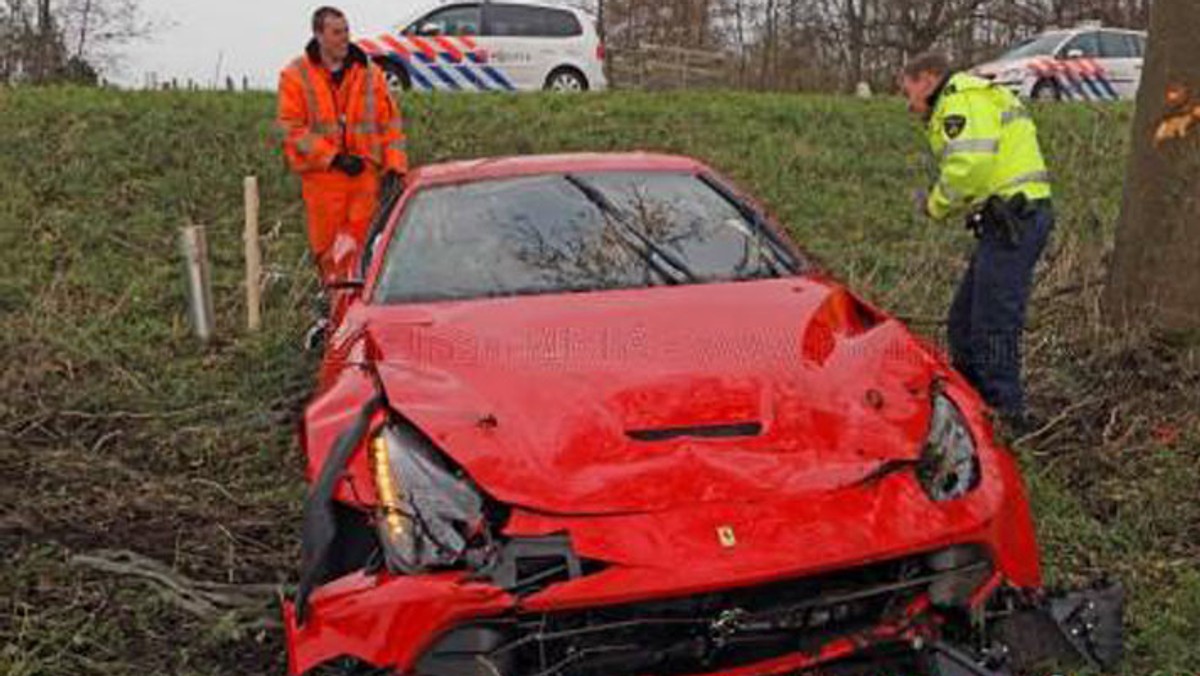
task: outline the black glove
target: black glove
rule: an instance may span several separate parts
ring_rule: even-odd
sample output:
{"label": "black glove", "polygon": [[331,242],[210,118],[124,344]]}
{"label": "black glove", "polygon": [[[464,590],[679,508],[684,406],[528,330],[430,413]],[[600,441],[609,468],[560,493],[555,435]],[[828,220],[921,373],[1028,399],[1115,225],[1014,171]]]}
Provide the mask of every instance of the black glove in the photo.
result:
{"label": "black glove", "polygon": [[341,154],[337,154],[331,163],[331,167],[351,177],[355,177],[361,174],[365,168],[365,164],[362,158],[353,155]]}
{"label": "black glove", "polygon": [[404,175],[394,171],[388,171],[383,175],[380,185],[380,193],[384,198],[388,198],[393,195],[397,196],[403,193],[406,184]]}

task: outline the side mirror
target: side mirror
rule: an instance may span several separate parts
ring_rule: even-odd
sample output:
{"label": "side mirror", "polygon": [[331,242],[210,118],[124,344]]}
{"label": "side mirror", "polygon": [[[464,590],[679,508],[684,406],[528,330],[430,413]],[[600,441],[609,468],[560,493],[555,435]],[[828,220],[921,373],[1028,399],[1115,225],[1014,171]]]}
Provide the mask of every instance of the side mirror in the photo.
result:
{"label": "side mirror", "polygon": [[1074,48],[1067,51],[1065,58],[1070,59],[1078,59],[1084,57],[1084,53],[1082,49]]}
{"label": "side mirror", "polygon": [[440,24],[433,22],[427,22],[422,24],[421,24],[417,30],[417,35],[422,36],[429,36],[431,37],[440,35],[443,32]]}

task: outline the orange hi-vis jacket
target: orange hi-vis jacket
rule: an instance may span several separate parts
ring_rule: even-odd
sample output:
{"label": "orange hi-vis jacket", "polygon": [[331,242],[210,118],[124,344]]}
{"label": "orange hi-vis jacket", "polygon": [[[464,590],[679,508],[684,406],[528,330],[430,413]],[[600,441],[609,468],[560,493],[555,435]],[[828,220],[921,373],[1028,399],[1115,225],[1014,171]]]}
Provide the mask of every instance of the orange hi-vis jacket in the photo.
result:
{"label": "orange hi-vis jacket", "polygon": [[[340,85],[321,62],[315,39],[307,47],[306,54],[293,60],[280,75],[277,122],[283,137],[284,152],[291,168],[301,176],[307,211],[310,244],[324,278],[329,280],[338,261],[329,260],[335,240],[348,235],[355,245],[351,250],[360,249],[378,201],[379,177],[383,171],[407,174],[407,157],[401,116],[389,93],[384,75],[358,47],[351,44]],[[331,163],[337,154],[356,155],[364,160],[366,168],[358,177],[351,177],[331,167]]]}

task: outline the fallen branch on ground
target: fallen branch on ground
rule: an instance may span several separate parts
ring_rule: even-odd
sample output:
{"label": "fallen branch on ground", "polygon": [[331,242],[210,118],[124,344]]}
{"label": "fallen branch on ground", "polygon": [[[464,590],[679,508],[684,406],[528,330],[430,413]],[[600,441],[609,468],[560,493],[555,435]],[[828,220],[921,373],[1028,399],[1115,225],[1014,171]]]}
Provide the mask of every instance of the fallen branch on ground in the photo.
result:
{"label": "fallen branch on ground", "polygon": [[124,576],[136,577],[151,583],[165,600],[192,615],[214,622],[235,613],[246,618],[237,624],[237,628],[249,631],[265,628],[278,628],[280,624],[272,607],[281,593],[277,585],[261,584],[237,585],[194,580],[179,573],[163,563],[128,550],[98,550],[93,552],[72,556],[71,564]]}

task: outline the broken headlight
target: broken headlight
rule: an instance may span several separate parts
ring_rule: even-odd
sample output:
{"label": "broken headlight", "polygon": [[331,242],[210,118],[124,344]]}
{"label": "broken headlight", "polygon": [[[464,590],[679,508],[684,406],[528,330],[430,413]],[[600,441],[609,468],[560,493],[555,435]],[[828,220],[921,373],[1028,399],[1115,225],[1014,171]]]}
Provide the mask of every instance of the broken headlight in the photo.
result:
{"label": "broken headlight", "polygon": [[920,482],[933,501],[945,501],[959,498],[977,486],[980,478],[980,468],[974,440],[958,407],[946,396],[939,392],[934,395],[929,433],[918,465],[917,472]]}
{"label": "broken headlight", "polygon": [[473,538],[484,528],[483,499],[469,478],[448,463],[427,438],[412,426],[388,424],[374,437],[369,446],[369,453],[378,496],[377,529],[388,569],[395,572],[416,573],[461,563]]}

